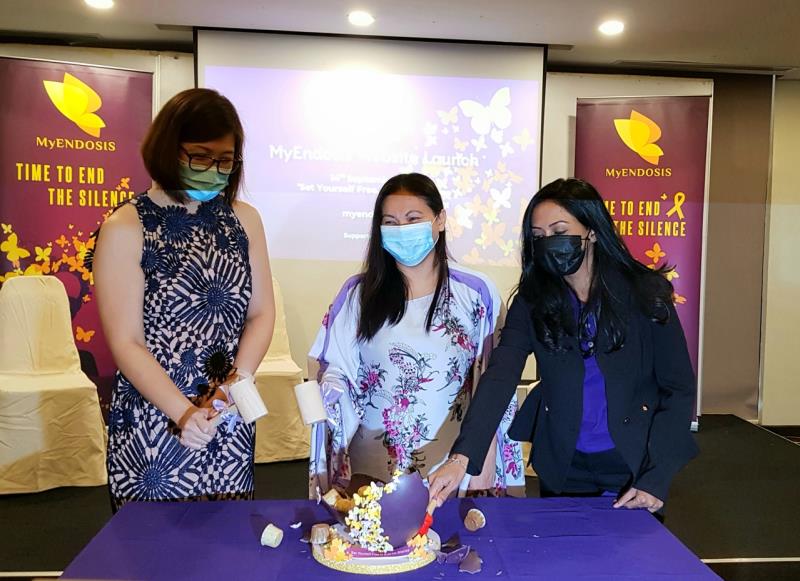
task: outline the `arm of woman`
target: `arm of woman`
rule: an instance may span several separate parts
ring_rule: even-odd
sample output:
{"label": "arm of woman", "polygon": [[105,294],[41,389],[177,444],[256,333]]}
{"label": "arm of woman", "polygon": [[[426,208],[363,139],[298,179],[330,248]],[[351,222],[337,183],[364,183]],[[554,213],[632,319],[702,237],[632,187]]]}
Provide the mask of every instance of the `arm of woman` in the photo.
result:
{"label": "arm of woman", "polygon": [[[317,379],[322,389],[326,404],[334,411],[333,401],[345,403],[349,409],[339,409],[338,412],[347,414],[343,421],[353,418],[351,413],[355,404],[352,397],[357,383],[360,364],[360,357],[357,334],[360,310],[358,300],[358,277],[352,277],[343,286],[328,309],[309,355],[314,365],[310,367],[310,371],[314,366],[318,367]],[[347,426],[349,432],[354,426]]]}
{"label": "arm of woman", "polygon": [[313,375],[314,368],[318,367],[317,379],[320,385],[326,410],[330,421],[318,423],[312,428],[310,497],[314,498],[317,491],[325,492],[334,486],[345,486],[350,471],[347,450],[350,439],[359,425],[359,414],[356,409],[358,403],[350,396],[357,383],[360,358],[357,337],[359,311],[357,290],[358,276],[347,281],[335,298],[324,317],[319,331],[309,353],[309,374]]}
{"label": "arm of woman", "polygon": [[649,493],[661,501],[665,501],[672,479],[683,466],[697,454],[697,448],[690,431],[692,412],[696,397],[696,382],[683,330],[675,308],[669,304],[670,317],[666,324],[653,323],[654,372],[659,389],[659,399],[653,416],[648,444],[647,461],[634,483],[635,488]]}
{"label": "arm of woman", "polygon": [[234,365],[240,371],[253,375],[262,361],[271,343],[275,321],[275,305],[271,271],[264,227],[257,210],[248,204],[236,201],[234,210],[248,237],[249,243],[249,260],[252,276],[252,294]]}
{"label": "arm of woman", "polygon": [[508,312],[505,325],[501,331],[499,345],[493,350],[488,367],[481,377],[475,394],[460,429],[460,433],[451,451],[451,460],[429,476],[429,489],[431,498],[442,502],[459,485],[466,471],[473,475],[480,474],[490,445],[503,416],[515,392],[528,357],[533,349],[529,308],[523,299],[517,295]]}
{"label": "arm of woman", "polygon": [[207,419],[206,412],[196,407],[185,397],[146,347],[143,317],[143,301],[145,289],[145,278],[140,265],[143,243],[142,232],[135,207],[128,205],[116,212],[106,221],[97,240],[93,263],[95,293],[102,325],[110,350],[119,369],[144,397],[182,428],[181,441],[187,446],[194,449],[202,448],[214,437],[215,429]]}

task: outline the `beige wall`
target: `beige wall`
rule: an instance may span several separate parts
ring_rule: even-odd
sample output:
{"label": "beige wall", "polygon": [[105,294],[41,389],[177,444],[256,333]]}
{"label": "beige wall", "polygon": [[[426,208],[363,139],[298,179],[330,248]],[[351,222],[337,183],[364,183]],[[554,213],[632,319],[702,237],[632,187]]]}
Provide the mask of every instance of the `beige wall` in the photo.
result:
{"label": "beige wall", "polygon": [[764,321],[762,345],[762,405],[760,419],[764,425],[800,425],[800,356],[798,352],[800,321],[800,259],[797,254],[800,247],[800,189],[797,169],[800,162],[800,81],[776,81],[774,106],[771,197],[769,207],[764,298]]}
{"label": "beige wall", "polygon": [[772,76],[721,75],[715,78],[714,91],[708,219],[702,379],[702,413],[731,413],[748,420],[756,419],[759,390],[761,317],[765,226],[771,140]]}

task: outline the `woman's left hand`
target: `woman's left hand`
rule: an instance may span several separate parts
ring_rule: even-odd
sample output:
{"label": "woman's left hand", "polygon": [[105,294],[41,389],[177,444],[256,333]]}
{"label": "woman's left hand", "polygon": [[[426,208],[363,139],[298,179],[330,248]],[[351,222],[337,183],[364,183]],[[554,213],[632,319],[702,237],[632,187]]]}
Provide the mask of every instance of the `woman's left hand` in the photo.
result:
{"label": "woman's left hand", "polygon": [[614,508],[620,508],[637,509],[646,508],[649,512],[653,513],[661,509],[664,505],[663,501],[644,491],[632,487],[613,504]]}

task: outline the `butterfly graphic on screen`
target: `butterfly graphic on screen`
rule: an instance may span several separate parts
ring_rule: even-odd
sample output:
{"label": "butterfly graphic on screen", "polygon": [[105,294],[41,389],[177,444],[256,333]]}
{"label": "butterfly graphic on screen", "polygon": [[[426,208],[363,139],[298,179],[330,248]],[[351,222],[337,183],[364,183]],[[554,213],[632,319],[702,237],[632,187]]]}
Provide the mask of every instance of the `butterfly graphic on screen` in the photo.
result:
{"label": "butterfly graphic on screen", "polygon": [[483,105],[475,100],[465,100],[459,101],[458,105],[462,113],[470,119],[470,124],[475,133],[482,136],[489,135],[494,130],[503,130],[511,126],[512,114],[509,106],[511,101],[510,88],[504,87],[495,92],[488,105]]}
{"label": "butterfly graphic on screen", "polygon": [[492,187],[490,193],[492,200],[492,202],[495,208],[503,207],[507,208],[511,208],[511,196],[512,192],[510,184],[507,184],[501,191]]}

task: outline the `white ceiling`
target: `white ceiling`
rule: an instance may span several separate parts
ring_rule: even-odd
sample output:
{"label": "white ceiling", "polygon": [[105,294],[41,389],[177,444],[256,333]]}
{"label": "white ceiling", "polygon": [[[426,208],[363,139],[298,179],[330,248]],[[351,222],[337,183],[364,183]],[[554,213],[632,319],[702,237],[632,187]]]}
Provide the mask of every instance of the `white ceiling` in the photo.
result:
{"label": "white ceiling", "polygon": [[[348,0],[117,0],[114,8],[106,12],[89,9],[82,0],[0,0],[0,36],[8,36],[10,30],[42,34],[90,36],[85,43],[108,44],[133,43],[142,46],[173,46],[177,43],[190,50],[191,30],[162,29],[156,25],[217,27],[491,41],[506,41],[573,46],[571,50],[551,50],[550,62],[569,64],[617,65],[622,61],[701,63],[746,69],[750,67],[795,67],[788,76],[800,78],[800,0],[571,0]],[[596,29],[599,22],[613,16],[626,22],[626,31],[618,38],[603,37]],[[356,28],[347,23],[346,14],[353,9],[367,9],[377,18],[370,28]]]}

